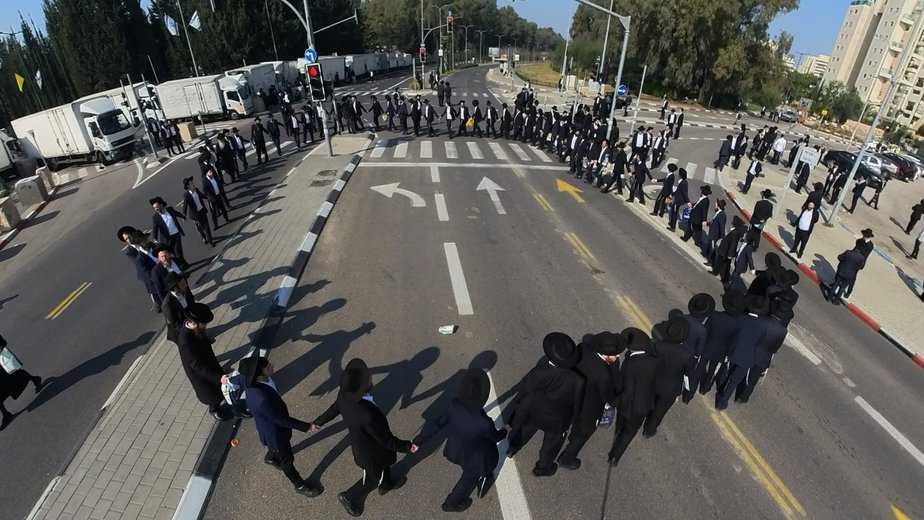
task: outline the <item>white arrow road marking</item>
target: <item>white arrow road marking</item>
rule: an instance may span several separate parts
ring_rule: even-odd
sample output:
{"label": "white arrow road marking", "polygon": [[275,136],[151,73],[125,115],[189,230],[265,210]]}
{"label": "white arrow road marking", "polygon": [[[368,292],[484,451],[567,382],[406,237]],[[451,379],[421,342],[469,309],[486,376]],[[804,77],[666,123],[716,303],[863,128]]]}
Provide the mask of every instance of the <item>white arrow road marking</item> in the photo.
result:
{"label": "white arrow road marking", "polygon": [[483,177],[483,178],[476,188],[476,191],[487,191],[491,200],[495,207],[498,214],[505,215],[506,211],[502,205],[497,191],[505,191],[503,188],[487,177]]}
{"label": "white arrow road marking", "polygon": [[421,196],[409,190],[399,188],[399,183],[394,183],[370,187],[370,189],[379,193],[391,199],[395,193],[407,197],[411,202],[412,207],[426,207],[426,202]]}

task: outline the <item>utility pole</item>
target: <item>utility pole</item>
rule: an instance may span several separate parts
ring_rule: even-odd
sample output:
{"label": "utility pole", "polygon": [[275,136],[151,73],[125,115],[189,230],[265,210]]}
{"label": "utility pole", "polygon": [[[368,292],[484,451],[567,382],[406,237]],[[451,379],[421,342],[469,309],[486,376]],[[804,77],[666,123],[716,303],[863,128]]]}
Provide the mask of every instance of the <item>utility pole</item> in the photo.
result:
{"label": "utility pole", "polygon": [[[313,40],[313,34],[308,4],[307,0],[303,0],[304,17],[307,43],[309,47],[314,47]],[[332,143],[330,137],[330,130],[327,123],[327,113],[321,102],[321,111],[322,125],[324,128],[324,133],[326,145],[327,145],[328,157],[333,157]],[[336,103],[332,102],[333,109],[336,110]],[[323,85],[323,74],[320,79]],[[332,95],[330,99],[334,99]]]}
{"label": "utility pole", "polygon": [[[420,45],[420,49],[425,49],[424,22],[424,11],[423,0],[421,0],[420,5],[420,30],[421,34]],[[425,51],[420,54],[421,70],[420,81],[422,87],[423,79],[425,76],[424,64],[425,58]],[[416,82],[416,76],[415,79]]]}
{"label": "utility pole", "polygon": [[[612,17],[613,16],[608,16],[603,48],[598,71],[598,78],[600,82],[599,92],[602,94],[604,91],[603,72],[605,65],[606,55],[608,43],[608,39]],[[609,10],[612,11],[614,4],[614,0],[611,0]],[[615,100],[615,90],[618,86],[618,84],[614,84],[614,102]]]}
{"label": "utility pole", "polygon": [[567,55],[570,39],[566,40],[566,46],[564,52],[562,67],[561,76],[561,82],[564,87],[566,79],[567,59]]}
{"label": "utility pole", "polygon": [[279,61],[277,48],[274,33],[273,25],[270,16],[268,8],[268,0],[264,0],[265,12],[266,12],[267,20],[270,30],[271,34],[271,38],[273,46],[275,60]]}
{"label": "utility pole", "polygon": [[[640,99],[643,91],[644,83],[647,71],[647,63],[643,68],[643,72],[642,76],[639,90],[638,95],[636,101],[636,107],[633,116],[633,118],[628,135],[631,135],[634,129],[636,123],[639,110],[640,106]],[[615,92],[614,94],[614,105],[615,103]]]}
{"label": "utility pole", "polygon": [[[896,93],[899,84],[902,80],[895,77],[898,71],[905,71],[911,58],[911,51],[914,46],[910,44],[905,46],[899,57],[898,64],[891,78],[889,89],[870,127],[867,132],[862,146],[857,154],[845,185],[838,198],[825,225],[829,227],[833,226],[839,210],[848,191],[847,187],[852,186],[852,182],[861,163],[866,155],[871,141],[875,135],[876,128],[883,113],[888,111]],[[907,41],[914,43],[919,41],[924,25],[924,13],[919,12],[914,25],[910,33],[911,38]],[[787,184],[786,189],[790,188]]]}
{"label": "utility pole", "polygon": [[477,30],[475,31],[479,33],[479,64],[483,64],[483,55],[482,51],[483,47],[483,37],[485,30]]}

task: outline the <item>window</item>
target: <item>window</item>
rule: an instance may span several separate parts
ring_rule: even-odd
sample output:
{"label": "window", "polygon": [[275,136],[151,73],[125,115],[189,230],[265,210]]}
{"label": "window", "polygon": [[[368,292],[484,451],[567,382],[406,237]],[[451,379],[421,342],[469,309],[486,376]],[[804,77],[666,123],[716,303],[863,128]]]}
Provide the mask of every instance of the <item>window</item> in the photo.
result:
{"label": "window", "polygon": [[131,126],[124,114],[121,110],[115,110],[100,115],[96,118],[99,124],[98,130],[101,130],[103,134],[110,135],[125,130]]}
{"label": "window", "polygon": [[88,123],[88,126],[92,135],[97,138],[102,138],[102,134],[96,122],[92,121]]}
{"label": "window", "polygon": [[228,99],[232,101],[239,102],[240,98],[237,92],[233,91],[228,91],[227,94]]}

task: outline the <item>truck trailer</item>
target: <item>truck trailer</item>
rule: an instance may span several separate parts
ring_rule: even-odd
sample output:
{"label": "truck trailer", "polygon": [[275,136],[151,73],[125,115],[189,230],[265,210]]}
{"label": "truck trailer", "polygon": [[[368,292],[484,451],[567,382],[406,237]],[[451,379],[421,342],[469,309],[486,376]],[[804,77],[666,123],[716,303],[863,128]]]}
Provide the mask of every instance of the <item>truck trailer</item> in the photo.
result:
{"label": "truck trailer", "polygon": [[193,118],[226,117],[237,119],[253,113],[253,102],[249,88],[236,79],[219,74],[215,75],[185,78],[164,82],[156,87],[157,97],[161,105],[165,118],[169,120],[188,120]]}

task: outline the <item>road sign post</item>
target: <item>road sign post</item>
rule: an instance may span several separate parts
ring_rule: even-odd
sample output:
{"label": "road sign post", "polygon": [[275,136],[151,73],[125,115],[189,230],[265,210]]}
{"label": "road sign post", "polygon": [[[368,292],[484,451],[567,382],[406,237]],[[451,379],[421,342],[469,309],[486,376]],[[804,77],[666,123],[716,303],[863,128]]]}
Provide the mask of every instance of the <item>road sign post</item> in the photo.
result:
{"label": "road sign post", "polygon": [[[322,68],[320,63],[309,63],[306,67],[306,73],[309,90],[310,104],[315,111],[320,104],[320,115],[329,157],[333,157],[332,145],[330,137],[330,130],[327,124],[326,110],[323,105],[323,101],[327,99],[324,84]],[[309,59],[309,54],[306,50],[306,60]],[[314,57],[316,60],[317,56],[315,53]],[[309,51],[314,50],[309,48]]]}
{"label": "road sign post", "polygon": [[[798,166],[803,162],[808,163],[810,170],[813,170],[820,160],[820,151],[803,143],[799,150],[799,154],[790,166],[790,171],[785,184],[783,188],[783,192],[777,205],[782,209],[787,194],[794,178]],[[819,212],[822,208],[816,208]]]}

